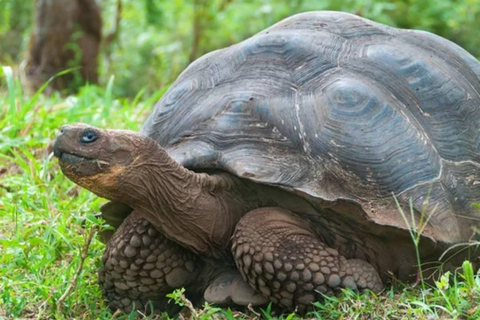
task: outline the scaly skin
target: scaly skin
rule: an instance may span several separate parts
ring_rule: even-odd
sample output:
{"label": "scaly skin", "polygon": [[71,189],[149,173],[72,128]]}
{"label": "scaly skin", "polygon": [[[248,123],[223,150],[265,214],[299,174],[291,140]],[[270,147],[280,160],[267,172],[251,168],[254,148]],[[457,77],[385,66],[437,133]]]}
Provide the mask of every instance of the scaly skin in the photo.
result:
{"label": "scaly skin", "polygon": [[295,217],[293,213],[280,208],[261,208],[252,211],[245,215],[237,225],[233,240],[232,252],[238,268],[246,281],[257,290],[263,293],[272,303],[277,304],[289,310],[294,310],[296,306],[301,313],[312,308],[312,302],[321,300],[321,294],[332,295],[339,292],[343,288],[350,288],[356,290],[368,289],[379,292],[382,288],[382,282],[376,270],[365,261],[356,259],[348,260],[339,254],[337,250],[328,247],[320,241],[309,231],[304,222]]}
{"label": "scaly skin", "polygon": [[99,283],[102,288],[102,292],[112,310],[120,309],[128,312],[134,309],[149,313],[152,311],[157,312],[167,310],[171,312],[177,311],[175,305],[168,302],[167,294],[178,288],[187,287],[192,283],[201,271],[203,264],[196,255],[164,237],[147,221],[133,212],[124,222],[109,241],[102,259],[103,266],[99,271]]}

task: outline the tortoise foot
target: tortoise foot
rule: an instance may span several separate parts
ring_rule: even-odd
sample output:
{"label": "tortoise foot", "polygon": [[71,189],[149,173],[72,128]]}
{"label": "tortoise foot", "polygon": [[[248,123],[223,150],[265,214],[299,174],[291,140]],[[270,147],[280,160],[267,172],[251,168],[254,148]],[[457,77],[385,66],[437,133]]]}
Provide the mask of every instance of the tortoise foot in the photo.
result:
{"label": "tortoise foot", "polygon": [[177,288],[185,287],[197,277],[201,264],[196,256],[168,239],[155,230],[150,223],[133,212],[126,219],[109,241],[103,257],[103,266],[99,271],[99,282],[104,296],[108,302],[108,306],[113,310],[119,309],[126,312],[137,310],[147,313],[166,311],[172,313],[176,312],[177,306],[169,302],[165,295]]}
{"label": "tortoise foot", "polygon": [[350,288],[356,290],[368,289],[378,291],[382,289],[382,282],[376,270],[366,261],[356,259],[348,260],[339,254],[337,250],[328,247],[310,232],[306,224],[289,211],[279,208],[262,208],[251,211],[241,219],[236,228],[233,240],[232,250],[237,267],[244,278],[251,286],[260,292],[273,303],[288,310],[293,310],[297,307],[299,312],[303,312],[313,309],[312,303],[322,299],[322,295],[333,295],[341,292],[341,288]]}
{"label": "tortoise foot", "polygon": [[240,274],[237,270],[230,270],[218,275],[207,288],[204,294],[205,301],[221,306],[229,306],[233,305],[242,306],[248,306],[249,304],[253,306],[259,306],[268,304],[269,300],[261,294],[253,289],[250,285],[245,282]]}

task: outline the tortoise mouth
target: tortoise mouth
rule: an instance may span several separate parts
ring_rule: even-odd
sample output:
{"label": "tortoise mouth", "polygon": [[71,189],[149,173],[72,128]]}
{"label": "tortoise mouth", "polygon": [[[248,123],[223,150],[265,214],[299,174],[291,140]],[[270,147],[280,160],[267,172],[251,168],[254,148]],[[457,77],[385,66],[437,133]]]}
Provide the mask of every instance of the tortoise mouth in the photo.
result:
{"label": "tortoise mouth", "polygon": [[108,169],[109,166],[105,163],[96,159],[86,157],[71,153],[63,152],[57,155],[61,169],[70,179],[74,179],[81,177],[93,176],[100,173],[105,173]]}
{"label": "tortoise mouth", "polygon": [[94,162],[97,160],[90,158],[71,153],[64,152],[57,156],[61,164],[70,165],[76,165],[87,162]]}

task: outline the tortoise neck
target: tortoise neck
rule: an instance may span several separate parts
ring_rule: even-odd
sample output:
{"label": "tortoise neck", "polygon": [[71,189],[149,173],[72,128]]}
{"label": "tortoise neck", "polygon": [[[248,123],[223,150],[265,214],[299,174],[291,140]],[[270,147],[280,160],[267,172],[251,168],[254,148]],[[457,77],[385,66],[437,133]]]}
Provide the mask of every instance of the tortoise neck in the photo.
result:
{"label": "tortoise neck", "polygon": [[137,163],[131,171],[131,181],[135,181],[127,191],[128,204],[147,219],[168,238],[200,254],[211,256],[218,256],[220,251],[228,244],[236,223],[244,212],[239,208],[232,208],[230,191],[237,182],[235,178],[227,174],[221,174],[212,176],[202,173],[196,173],[185,168],[172,159],[165,150],[159,147],[151,155],[148,160]]}
{"label": "tortoise neck", "polygon": [[200,192],[201,186],[201,182],[197,174],[185,168],[172,159],[167,152],[159,147],[159,148],[150,154],[147,161],[143,161],[136,164],[132,172],[140,182],[133,187],[137,190],[131,190],[135,195],[133,200],[136,206],[142,206],[151,210],[159,210],[159,205],[163,208],[169,208],[174,211],[178,211],[191,206],[189,199],[196,194]]}

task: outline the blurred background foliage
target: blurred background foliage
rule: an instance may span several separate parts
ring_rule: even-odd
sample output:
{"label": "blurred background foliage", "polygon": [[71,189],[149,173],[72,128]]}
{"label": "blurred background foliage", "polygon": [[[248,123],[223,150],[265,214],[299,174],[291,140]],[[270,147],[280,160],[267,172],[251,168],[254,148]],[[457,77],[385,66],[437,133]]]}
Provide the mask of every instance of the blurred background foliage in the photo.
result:
{"label": "blurred background foliage", "polygon": [[[192,60],[210,51],[233,44],[290,15],[301,12],[315,10],[337,10],[349,12],[386,24],[403,28],[422,29],[435,33],[451,40],[463,47],[475,56],[480,58],[480,0],[312,0],[124,0],[118,35],[114,41],[103,47],[100,62],[101,83],[106,85],[111,75],[115,75],[114,90],[115,96],[135,96],[142,88],[149,94],[171,83]],[[0,65],[19,65],[23,59],[32,25],[35,6],[34,0],[0,0]],[[103,33],[107,35],[114,27],[118,0],[101,0],[104,23]]]}

